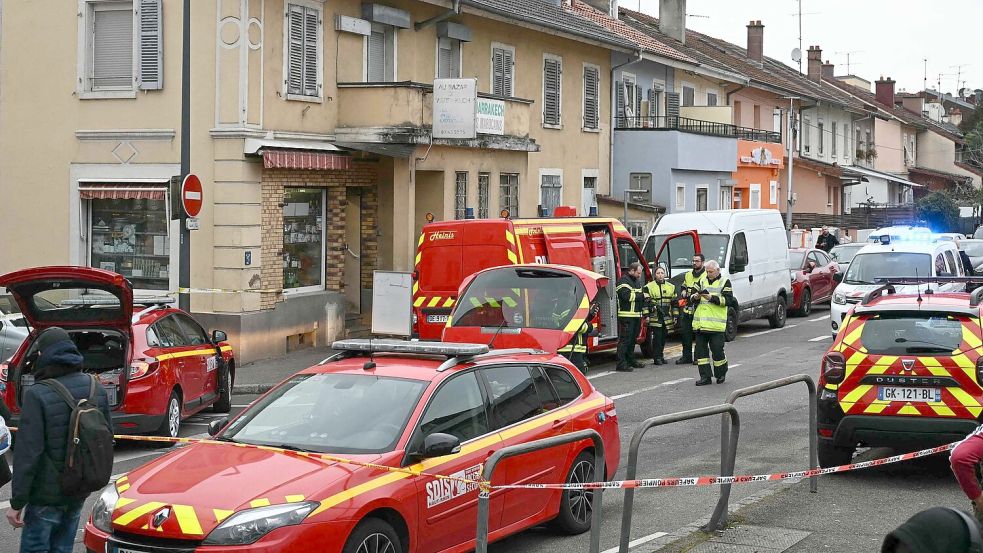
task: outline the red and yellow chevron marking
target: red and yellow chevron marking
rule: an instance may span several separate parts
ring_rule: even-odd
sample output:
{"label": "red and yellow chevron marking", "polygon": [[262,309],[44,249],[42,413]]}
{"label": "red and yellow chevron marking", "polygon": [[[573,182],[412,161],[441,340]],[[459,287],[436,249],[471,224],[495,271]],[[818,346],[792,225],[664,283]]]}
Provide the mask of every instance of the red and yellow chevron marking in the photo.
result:
{"label": "red and yellow chevron marking", "polygon": [[413,306],[419,308],[424,307],[435,308],[433,307],[450,308],[455,304],[456,300],[453,296],[430,296],[422,295],[414,298]]}
{"label": "red and yellow chevron marking", "polygon": [[578,331],[586,320],[589,312],[589,302],[586,294],[582,299],[580,304],[572,319],[568,322],[563,331],[566,333],[574,334]]}

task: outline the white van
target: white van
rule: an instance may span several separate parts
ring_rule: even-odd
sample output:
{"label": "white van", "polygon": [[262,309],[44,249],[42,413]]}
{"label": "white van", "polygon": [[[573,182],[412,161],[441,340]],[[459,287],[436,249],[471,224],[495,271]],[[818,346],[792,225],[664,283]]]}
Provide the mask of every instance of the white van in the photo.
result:
{"label": "white van", "polygon": [[921,226],[890,226],[876,229],[867,236],[866,242],[871,243],[881,243],[882,237],[887,236],[889,241],[893,242],[909,240],[920,241],[931,240],[933,235],[931,229]]}
{"label": "white van", "polygon": [[781,214],[778,210],[742,209],[669,214],[661,218],[647,240],[643,252],[646,260],[654,267],[656,263],[667,268],[669,277],[678,285],[686,271],[691,270],[693,253],[701,252],[707,260],[715,259],[720,263],[723,274],[730,279],[739,305],[739,311],[729,310],[727,336],[730,341],[736,334],[737,323],[767,316],[772,327],[777,328],[785,325],[788,304],[791,298],[787,236]]}
{"label": "white van", "polygon": [[[880,286],[874,279],[888,277],[912,277],[965,276],[958,249],[953,241],[932,242],[930,234],[925,241],[909,240],[886,240],[882,243],[866,245],[853,257],[845,273],[838,273],[843,278],[834,291],[830,312],[831,330],[834,338],[845,315],[852,305],[859,303],[866,293]],[[954,291],[965,288],[962,284],[949,283],[933,288],[942,291]],[[900,286],[896,290],[915,292],[916,286]]]}

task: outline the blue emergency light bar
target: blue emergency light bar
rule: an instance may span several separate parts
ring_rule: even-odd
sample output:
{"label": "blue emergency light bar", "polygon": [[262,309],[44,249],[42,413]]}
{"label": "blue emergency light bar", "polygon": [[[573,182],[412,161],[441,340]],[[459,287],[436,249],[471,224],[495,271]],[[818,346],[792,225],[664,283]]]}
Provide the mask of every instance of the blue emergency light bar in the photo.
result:
{"label": "blue emergency light bar", "polygon": [[395,353],[433,355],[449,357],[471,357],[486,354],[490,351],[488,346],[484,344],[425,342],[418,342],[390,339],[349,339],[334,342],[331,347],[335,350],[353,353]]}

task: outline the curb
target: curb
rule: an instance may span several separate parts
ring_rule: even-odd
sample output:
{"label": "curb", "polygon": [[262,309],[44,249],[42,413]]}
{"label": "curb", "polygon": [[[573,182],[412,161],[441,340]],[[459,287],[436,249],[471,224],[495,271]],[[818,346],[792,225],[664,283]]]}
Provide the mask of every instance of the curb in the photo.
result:
{"label": "curb", "polygon": [[263,394],[275,387],[275,384],[237,384],[233,386],[233,395],[256,394]]}

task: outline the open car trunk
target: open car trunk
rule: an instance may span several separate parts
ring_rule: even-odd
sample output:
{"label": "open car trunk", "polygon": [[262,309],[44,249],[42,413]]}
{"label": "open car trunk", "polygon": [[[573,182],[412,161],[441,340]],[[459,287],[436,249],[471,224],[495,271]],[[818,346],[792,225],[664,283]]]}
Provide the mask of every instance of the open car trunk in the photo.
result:
{"label": "open car trunk", "polygon": [[[120,405],[124,398],[129,373],[130,359],[130,338],[127,334],[114,329],[66,329],[78,348],[83,357],[83,372],[96,375],[107,393],[110,409],[114,409]],[[18,408],[21,404],[23,395],[29,387],[35,385],[35,368],[33,363],[36,351],[36,339],[39,333],[35,332],[29,339],[30,343],[17,363],[12,369],[13,381],[18,383],[16,398]]]}

